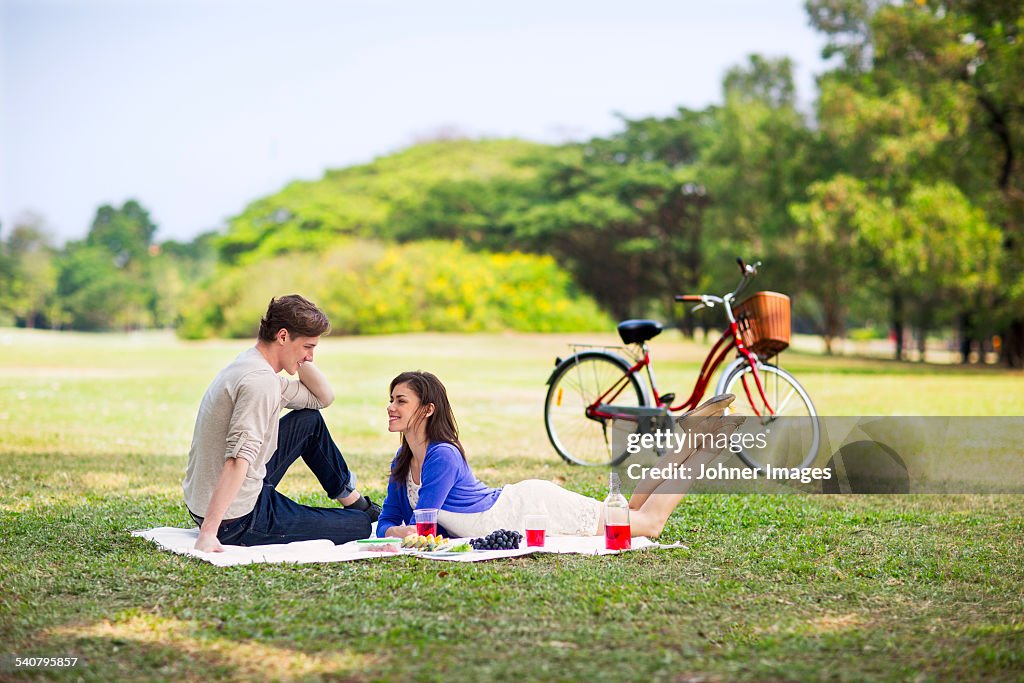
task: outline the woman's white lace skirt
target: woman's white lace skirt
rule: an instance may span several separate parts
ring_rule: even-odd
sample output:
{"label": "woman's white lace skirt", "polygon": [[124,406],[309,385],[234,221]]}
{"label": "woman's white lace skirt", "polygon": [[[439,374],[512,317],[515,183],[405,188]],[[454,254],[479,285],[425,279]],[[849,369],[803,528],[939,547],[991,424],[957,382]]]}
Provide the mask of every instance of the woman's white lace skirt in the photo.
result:
{"label": "woman's white lace skirt", "polygon": [[437,521],[451,534],[457,537],[479,537],[498,529],[525,531],[524,518],[528,515],[542,514],[548,517],[547,534],[555,536],[590,536],[598,534],[603,504],[595,499],[565,489],[551,482],[542,480],[527,480],[502,487],[501,493],[490,510],[474,513],[454,513],[440,509]]}

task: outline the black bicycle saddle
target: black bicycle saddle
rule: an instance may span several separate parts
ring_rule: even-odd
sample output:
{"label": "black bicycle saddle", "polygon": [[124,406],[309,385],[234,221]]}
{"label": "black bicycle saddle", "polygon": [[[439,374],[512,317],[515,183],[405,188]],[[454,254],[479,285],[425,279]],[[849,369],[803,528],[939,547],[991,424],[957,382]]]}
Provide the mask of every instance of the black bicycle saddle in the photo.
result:
{"label": "black bicycle saddle", "polygon": [[654,320],[626,320],[618,324],[617,328],[621,339],[627,344],[638,344],[651,339],[661,333],[663,329],[663,325],[659,322]]}

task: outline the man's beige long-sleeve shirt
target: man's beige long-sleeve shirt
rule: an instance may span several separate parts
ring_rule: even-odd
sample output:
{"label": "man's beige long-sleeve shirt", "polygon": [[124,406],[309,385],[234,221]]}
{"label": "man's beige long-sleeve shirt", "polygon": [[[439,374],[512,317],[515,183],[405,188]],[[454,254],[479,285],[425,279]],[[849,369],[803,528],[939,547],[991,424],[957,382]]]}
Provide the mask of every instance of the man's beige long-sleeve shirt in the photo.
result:
{"label": "man's beige long-sleeve shirt", "polygon": [[237,496],[224,515],[225,520],[240,517],[252,511],[263,486],[267,462],[277,450],[279,419],[282,409],[321,409],[325,405],[299,380],[290,380],[276,373],[257,348],[253,347],[241,354],[217,375],[205,393],[197,415],[185,478],[182,485],[186,504],[191,512],[205,518],[210,500],[227,458],[242,458],[249,463],[245,479]]}

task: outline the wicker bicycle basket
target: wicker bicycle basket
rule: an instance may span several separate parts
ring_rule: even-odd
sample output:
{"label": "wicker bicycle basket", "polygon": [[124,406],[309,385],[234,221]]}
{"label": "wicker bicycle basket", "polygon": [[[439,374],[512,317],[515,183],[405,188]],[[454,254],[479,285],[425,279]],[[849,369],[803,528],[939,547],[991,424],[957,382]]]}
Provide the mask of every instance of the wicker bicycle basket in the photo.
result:
{"label": "wicker bicycle basket", "polygon": [[778,354],[789,346],[791,332],[790,309],[790,298],[786,295],[774,292],[764,291],[752,295],[734,307],[734,312],[745,346],[764,360]]}

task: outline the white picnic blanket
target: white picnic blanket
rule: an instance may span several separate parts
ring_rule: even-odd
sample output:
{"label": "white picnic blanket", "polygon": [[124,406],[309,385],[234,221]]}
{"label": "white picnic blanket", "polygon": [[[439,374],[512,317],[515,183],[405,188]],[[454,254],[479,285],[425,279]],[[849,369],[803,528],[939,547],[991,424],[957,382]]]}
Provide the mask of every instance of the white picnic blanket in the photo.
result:
{"label": "white picnic blanket", "polygon": [[[613,551],[604,549],[604,536],[580,537],[547,537],[543,548],[522,547],[515,550],[477,551],[465,553],[411,552],[392,553],[372,552],[359,549],[355,541],[338,546],[329,540],[314,540],[290,543],[247,547],[226,545],[224,552],[217,553],[197,551],[193,548],[199,532],[196,528],[161,527],[147,530],[133,531],[132,535],[152,541],[164,550],[197,558],[218,566],[229,566],[256,563],[316,563],[364,560],[380,560],[406,555],[435,560],[462,562],[473,562],[523,556],[537,552],[600,555],[616,554],[629,551]],[[643,537],[632,538],[631,550],[639,550],[686,547],[678,544],[670,545],[660,544]]]}

